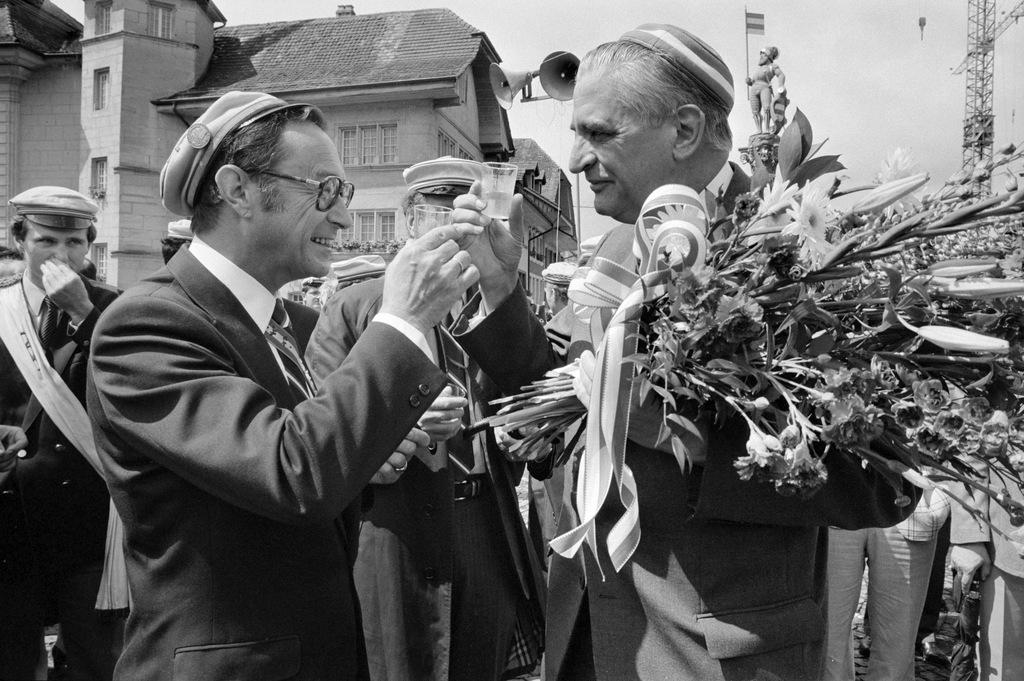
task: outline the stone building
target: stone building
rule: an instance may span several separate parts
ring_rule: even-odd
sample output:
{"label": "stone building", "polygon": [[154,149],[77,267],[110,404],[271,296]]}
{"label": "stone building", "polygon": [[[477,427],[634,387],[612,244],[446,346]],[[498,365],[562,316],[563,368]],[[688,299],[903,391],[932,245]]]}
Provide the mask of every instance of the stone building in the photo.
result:
{"label": "stone building", "polygon": [[[401,171],[413,163],[444,155],[484,160],[519,160],[506,116],[489,89],[488,66],[500,58],[487,36],[445,8],[357,15],[351,5],[339,5],[333,17],[232,26],[210,0],[84,0],[84,27],[47,0],[0,0],[0,116],[0,210],[5,210],[0,243],[8,243],[9,197],[32,185],[58,183],[94,196],[101,206],[92,258],[107,281],[125,288],[160,266],[159,241],[173,217],[160,204],[157,178],[163,162],[178,137],[212,101],[229,90],[266,91],[288,100],[313,103],[323,110],[350,180],[358,187],[351,207],[355,228],[344,238],[338,260],[362,252],[392,253],[407,234],[398,202],[405,191]],[[535,165],[525,185],[540,199],[566,179],[556,167]],[[537,210],[538,232],[543,219],[573,222],[571,200],[566,199],[567,210]],[[532,245],[544,254],[557,232],[552,230]]]}

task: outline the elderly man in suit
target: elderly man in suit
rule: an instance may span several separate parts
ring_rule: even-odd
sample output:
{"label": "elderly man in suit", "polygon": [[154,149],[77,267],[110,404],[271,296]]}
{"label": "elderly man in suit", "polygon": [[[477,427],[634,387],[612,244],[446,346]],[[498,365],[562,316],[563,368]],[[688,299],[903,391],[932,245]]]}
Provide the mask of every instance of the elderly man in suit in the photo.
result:
{"label": "elderly man in suit", "polygon": [[[19,457],[10,458],[0,469],[0,633],[0,678],[45,678],[46,658],[42,645],[44,624],[60,623],[69,679],[110,679],[120,648],[123,618],[96,610],[104,562],[109,504],[108,490],[80,447],[92,447],[92,435],[83,409],[91,334],[101,311],[117,297],[117,290],[78,275],[96,232],[94,218],[100,207],[79,193],[66,188],[45,186],[28,189],[10,200],[17,214],[11,230],[25,263],[24,275],[0,281],[0,350],[6,358],[2,364],[21,373],[23,384],[13,376],[0,377],[6,391],[17,392],[20,384],[28,387],[20,399],[24,408],[22,424],[29,440]],[[38,382],[44,371],[54,379],[45,385]],[[76,426],[74,411],[82,417]],[[51,391],[60,395],[49,401]]]}
{"label": "elderly man in suit", "polygon": [[301,359],[317,315],[303,306],[275,298],[274,292],[291,280],[327,274],[337,232],[352,227],[347,207],[353,192],[320,111],[261,93],[230,92],[213,103],[181,137],[161,172],[161,195],[168,210],[192,217],[193,242],[160,270],[130,290],[106,312],[95,329],[88,398],[108,486],[124,522],[128,572],[133,599],[126,644],[114,676],[125,681],[263,679],[368,679],[365,652],[351,570],[356,548],[359,494],[380,467],[400,470],[429,440],[415,425],[448,381],[431,359],[426,336],[478,274],[455,239],[471,238],[481,230],[474,226],[449,226],[408,244],[396,256],[385,278],[382,305],[344,363],[317,382]]}
{"label": "elderly man in suit", "polygon": [[[495,384],[468,360],[445,324],[439,324],[429,336],[433,357],[459,389],[458,397],[447,389],[421,418],[420,425],[433,439],[428,453],[412,459],[403,471],[381,470],[364,493],[363,514],[355,572],[356,589],[360,599],[372,681],[497,681],[507,675],[532,670],[539,660],[542,631],[543,585],[539,562],[528,541],[514,489],[523,472],[523,464],[511,465],[488,432],[465,438],[462,426],[483,416],[489,400],[499,396]],[[321,378],[343,363],[382,304],[383,282],[379,278],[342,289],[328,301],[305,354],[315,377]],[[429,197],[433,202],[450,203],[455,195],[467,191],[478,174],[475,162],[450,159],[419,163],[404,172],[411,193]],[[508,377],[516,385],[527,379]]]}
{"label": "elderly man in suit", "polygon": [[[694,466],[684,471],[659,435],[660,407],[631,404],[625,463],[633,470],[639,501],[640,544],[617,572],[605,550],[610,529],[623,513],[618,495],[610,492],[593,525],[597,556],[588,548],[553,556],[549,575],[545,674],[547,679],[599,680],[662,679],[819,681],[823,657],[827,526],[856,527],[894,524],[911,509],[895,504],[898,494],[913,495],[911,489],[895,490],[879,476],[839,457],[828,457],[829,485],[809,501],[779,496],[770,485],[739,480],[732,462],[745,453],[746,428],[741,422],[708,432],[704,442],[688,443]],[[607,234],[593,256],[634,267],[632,224],[651,191],[666,184],[682,185],[695,203],[724,169],[732,140],[727,120],[733,101],[732,79],[727,67],[711,46],[676,26],[647,24],[591,51],[580,63],[574,97],[573,126],[575,137],[569,169],[584,174],[594,192],[596,211],[625,223]],[[536,360],[493,348],[525,347],[543,328],[509,322],[526,315],[512,295],[524,227],[514,213],[506,230],[479,212],[485,203],[475,193],[456,199],[456,221],[487,226],[488,239],[478,240],[470,251],[479,270],[484,316],[458,339],[488,373],[493,365]],[[570,347],[570,358],[601,340],[580,324]],[[571,529],[579,522],[572,502],[562,504],[560,531]]]}

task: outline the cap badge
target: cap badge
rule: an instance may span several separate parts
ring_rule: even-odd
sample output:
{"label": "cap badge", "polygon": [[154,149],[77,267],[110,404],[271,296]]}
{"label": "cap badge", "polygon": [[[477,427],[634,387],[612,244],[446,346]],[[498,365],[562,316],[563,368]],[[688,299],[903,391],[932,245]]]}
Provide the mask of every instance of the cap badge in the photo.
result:
{"label": "cap badge", "polygon": [[189,127],[186,133],[186,139],[191,146],[196,149],[203,149],[210,143],[212,136],[208,127],[201,123],[195,123]]}

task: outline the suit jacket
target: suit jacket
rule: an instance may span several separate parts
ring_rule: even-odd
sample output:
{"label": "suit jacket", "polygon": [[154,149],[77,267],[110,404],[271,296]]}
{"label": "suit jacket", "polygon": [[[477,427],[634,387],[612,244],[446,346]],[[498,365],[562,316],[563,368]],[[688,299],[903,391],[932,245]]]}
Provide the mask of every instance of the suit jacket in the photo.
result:
{"label": "suit jacket", "polygon": [[[108,486],[124,523],[128,574],[134,603],[127,627],[127,642],[114,677],[125,680],[362,679],[367,677],[357,602],[351,579],[358,509],[346,509],[445,385],[445,376],[403,335],[388,325],[371,324],[345,363],[322,382],[316,397],[298,404],[263,334],[235,298],[188,250],[182,250],[163,268],[124,294],[101,318],[94,336],[87,398]],[[304,349],[317,315],[303,306],[286,302],[300,349]]]}
{"label": "suit jacket", "polygon": [[[363,516],[359,539],[360,549],[355,571],[357,592],[363,605],[363,621],[372,678],[377,679],[410,679],[442,681],[447,680],[451,635],[454,524],[453,480],[450,466],[434,471],[418,458],[413,458],[400,478],[391,485],[370,485],[364,493]],[[530,543],[519,511],[515,485],[523,473],[523,464],[512,466],[500,451],[488,432],[485,462],[503,532],[492,544],[473,548],[482,551],[500,551],[513,577],[537,632],[541,630],[544,588],[540,565]],[[384,282],[377,278],[343,289],[328,300],[305,353],[312,374],[320,379],[344,361],[380,307]],[[476,398],[482,403],[499,396],[497,386],[471,365]],[[450,448],[467,446],[458,435],[449,442]]]}
{"label": "suit jacket", "polygon": [[[0,563],[0,575],[35,570],[57,573],[85,565],[101,564],[103,560],[109,504],[109,496],[103,480],[56,426],[44,410],[39,409],[26,430],[29,441],[26,458],[17,460],[14,470],[0,476]],[[59,373],[65,383],[84,406],[87,368],[91,335],[101,311],[111,304],[118,294],[115,288],[82,278],[94,309],[72,334],[66,315],[56,333],[74,350]],[[0,376],[0,382],[10,398],[16,399],[26,406],[32,396],[17,374],[18,370],[4,345],[0,343],[1,364],[12,374]],[[19,277],[12,285],[22,285]]]}
{"label": "suit jacket", "polygon": [[[598,576],[588,552],[586,570],[580,553],[572,560],[552,555],[549,570],[545,663],[547,679],[592,679],[570,654],[573,640],[589,640],[586,583],[590,579],[590,612],[602,607],[603,629],[614,629],[614,645],[595,636],[591,651],[602,679],[661,678],[748,679],[762,668],[787,680],[815,679],[823,655],[826,527],[892,526],[913,509],[894,504],[897,493],[882,477],[845,458],[828,456],[829,484],[809,501],[779,496],[769,484],[740,481],[732,462],[745,453],[746,427],[736,423],[710,434],[706,464],[684,476],[672,455],[628,441],[625,455],[638,487],[642,536],[634,556],[617,576],[604,561],[608,582],[626,585],[612,592]],[[487,350],[500,340],[500,347],[530,347],[541,330],[530,324],[509,325],[502,306],[466,335],[462,342],[488,373],[495,362],[509,362],[508,353],[497,356]],[[632,257],[632,225],[614,228],[596,248],[595,255],[627,263]],[[611,494],[597,523],[600,544],[617,516],[618,499]],[[562,505],[559,534],[578,523],[572,503]],[[588,339],[576,334],[570,349],[570,359],[590,344]],[[915,496],[908,483],[901,493]]]}

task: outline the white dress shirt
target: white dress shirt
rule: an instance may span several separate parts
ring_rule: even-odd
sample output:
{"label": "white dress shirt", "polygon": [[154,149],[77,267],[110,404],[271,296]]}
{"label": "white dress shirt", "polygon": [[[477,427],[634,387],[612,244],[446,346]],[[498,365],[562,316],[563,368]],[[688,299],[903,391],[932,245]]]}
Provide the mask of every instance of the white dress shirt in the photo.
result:
{"label": "white dress shirt", "polygon": [[[276,301],[276,296],[245,271],[211,246],[206,243],[197,235],[189,246],[190,252],[215,278],[226,286],[261,331],[266,329],[272,317]],[[433,360],[427,341],[424,335],[409,323],[393,315],[379,312],[372,320],[387,324],[403,334]],[[288,375],[276,348],[267,341],[283,374]]]}

